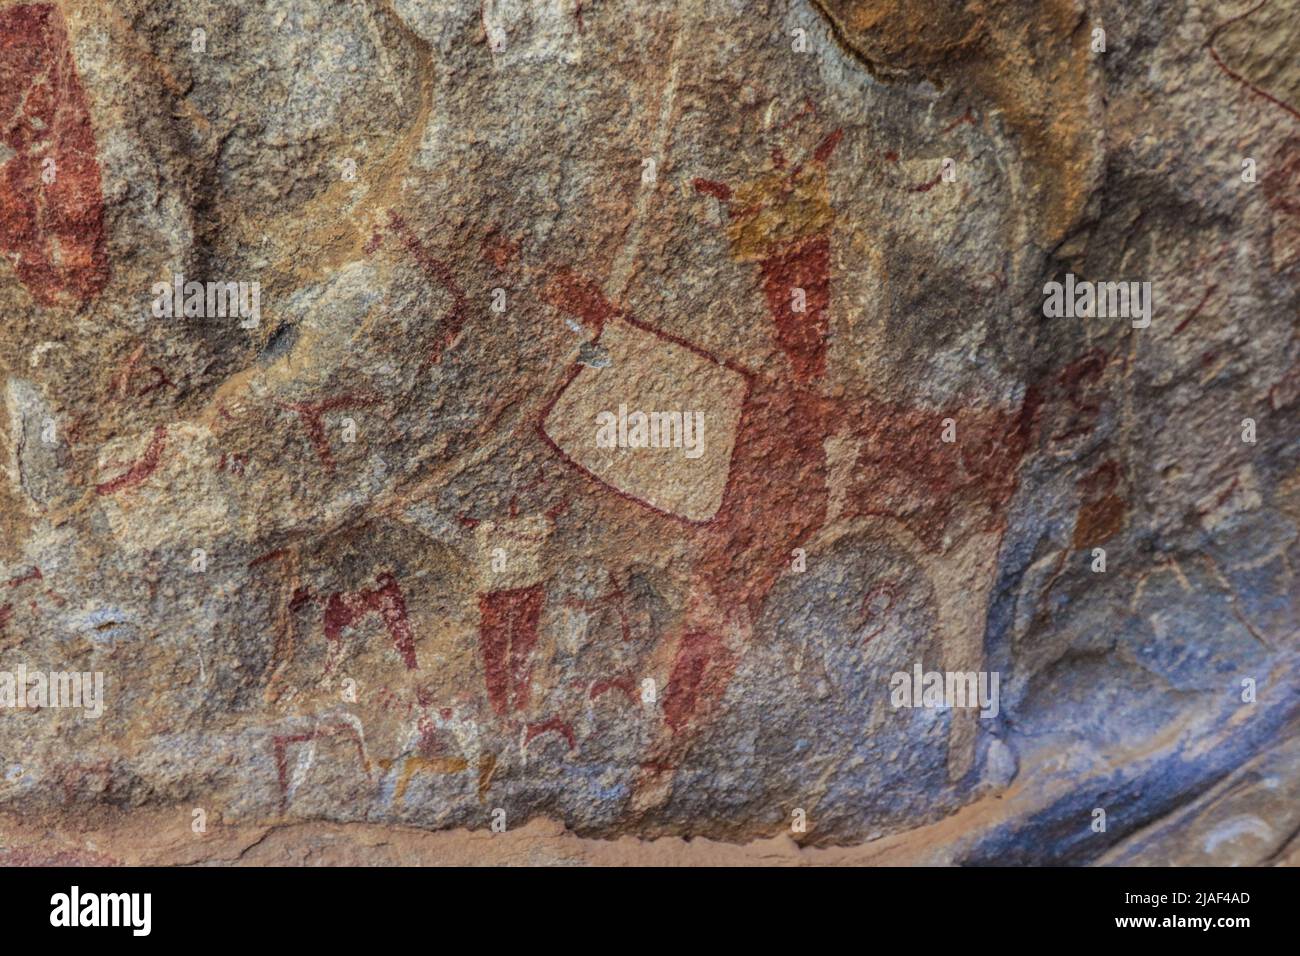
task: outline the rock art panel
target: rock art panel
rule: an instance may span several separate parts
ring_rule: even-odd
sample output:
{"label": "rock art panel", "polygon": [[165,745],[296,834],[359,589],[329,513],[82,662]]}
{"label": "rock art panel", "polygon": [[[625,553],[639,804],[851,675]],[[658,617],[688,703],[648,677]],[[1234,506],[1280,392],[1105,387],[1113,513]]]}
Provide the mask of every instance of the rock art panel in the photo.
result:
{"label": "rock art panel", "polygon": [[[103,677],[102,709],[49,699],[0,718],[0,857],[12,861],[224,862],[239,855],[187,829],[195,804],[253,859],[439,859],[437,848],[487,835],[502,860],[654,860],[668,846],[726,861],[764,857],[929,864],[1294,861],[1300,673],[1295,570],[1300,564],[1300,275],[1294,1],[1264,0],[1217,12],[1201,5],[778,0],[768,4],[291,1],[237,9],[206,0],[0,2],[0,712],[8,706],[6,675],[69,672]],[[1065,281],[1097,293],[1081,308],[1048,309],[1045,290]],[[155,287],[206,290],[181,308],[155,309]],[[1148,322],[1134,322],[1130,282],[1150,290]]]}
{"label": "rock art panel", "polygon": [[100,170],[94,130],[83,85],[72,56],[66,25],[59,7],[53,4],[18,4],[0,10],[0,72],[5,78],[5,91],[0,96],[0,182],[0,250],[37,303],[47,306],[89,300],[104,288],[110,273],[106,255]]}
{"label": "rock art panel", "polygon": [[727,483],[739,420],[748,386],[743,375],[686,344],[624,319],[606,322],[595,342],[604,350],[605,367],[581,366],[543,421],[545,434],[569,460],[613,489],[652,508],[696,522],[709,521],[719,510]]}

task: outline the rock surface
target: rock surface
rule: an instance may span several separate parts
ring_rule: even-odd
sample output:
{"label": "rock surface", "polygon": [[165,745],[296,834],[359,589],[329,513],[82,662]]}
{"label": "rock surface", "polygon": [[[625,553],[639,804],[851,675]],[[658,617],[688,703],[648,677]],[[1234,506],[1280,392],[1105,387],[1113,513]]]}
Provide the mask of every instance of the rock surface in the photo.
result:
{"label": "rock surface", "polygon": [[[1300,6],[1295,2],[772,0],[644,4],[623,0],[150,0],[0,3],[0,643],[0,671],[101,673],[103,709],[9,704],[0,685],[0,862],[1300,863],[1300,585]],[[1045,284],[1150,282],[1150,317],[1047,317]],[[997,675],[995,707],[898,707],[896,673]]]}

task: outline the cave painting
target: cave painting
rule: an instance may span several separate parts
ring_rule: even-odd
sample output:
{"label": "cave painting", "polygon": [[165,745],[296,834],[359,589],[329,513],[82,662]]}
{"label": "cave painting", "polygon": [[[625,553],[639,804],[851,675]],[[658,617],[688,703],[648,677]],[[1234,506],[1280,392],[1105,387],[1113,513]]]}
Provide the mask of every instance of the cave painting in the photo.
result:
{"label": "cave painting", "polygon": [[95,297],[107,283],[109,270],[104,245],[103,204],[95,138],[85,95],[71,55],[67,30],[58,8],[50,4],[23,4],[0,10],[0,75],[6,79],[0,87],[0,252],[37,303],[44,306],[75,304]]}
{"label": "cave painting", "polygon": [[544,550],[553,530],[553,520],[545,515],[511,516],[502,519],[477,522],[474,528],[478,565],[479,645],[489,703],[498,717],[523,710],[528,706],[531,681],[531,655],[537,643],[540,620],[545,603],[544,572]]}
{"label": "cave painting", "polygon": [[[697,177],[695,192],[713,197],[725,209],[728,243],[736,260],[754,264],[773,339],[785,362],[761,374],[705,356],[685,363],[693,369],[727,368],[737,377],[729,394],[712,389],[723,409],[734,401],[739,412],[730,459],[716,507],[694,512],[663,507],[667,493],[685,502],[689,491],[642,488],[610,464],[574,456],[583,434],[562,432],[555,412],[565,408],[579,418],[618,396],[597,388],[608,369],[577,369],[542,424],[542,433],[571,463],[613,493],[660,510],[695,516],[699,526],[682,530],[694,560],[684,620],[671,640],[675,648],[662,703],[665,730],[644,762],[646,792],[662,791],[688,749],[691,731],[720,701],[770,592],[788,568],[792,549],[814,542],[833,508],[837,519],[876,521],[882,532],[903,542],[928,576],[951,583],[936,599],[947,668],[980,669],[986,603],[1009,502],[1042,398],[1032,391],[1019,406],[927,408],[873,399],[844,399],[825,389],[832,289],[830,236],[834,218],[826,181],[842,134],[837,130],[824,134],[797,162],[776,149],[764,169],[739,186]],[[611,328],[614,350],[640,349],[642,367],[665,379],[678,370],[667,365],[671,350],[653,351],[653,330],[603,298],[595,281],[564,271],[547,287],[550,304],[593,329],[602,347]],[[970,769],[974,756],[975,724],[955,719],[951,733],[949,767],[954,779]],[[955,442],[939,440],[944,418],[957,422]],[[833,480],[828,447],[848,459]],[[718,471],[699,471],[700,483],[717,482]]]}
{"label": "cave painting", "polygon": [[1271,111],[1276,121],[1286,124],[1277,146],[1258,159],[1263,171],[1262,183],[1270,217],[1270,241],[1273,269],[1278,272],[1291,267],[1300,259],[1300,202],[1296,198],[1300,175],[1300,138],[1295,135],[1295,121],[1300,120],[1300,74],[1293,68],[1294,58],[1277,56],[1277,50],[1292,49],[1300,33],[1294,13],[1282,5],[1260,2],[1216,24],[1204,45],[1214,63],[1227,78],[1260,104],[1259,108]]}
{"label": "cave painting", "polygon": [[[655,509],[693,521],[707,521],[716,514],[721,504],[747,383],[745,376],[717,362],[711,356],[626,318],[616,318],[601,326],[598,338],[608,360],[599,367],[581,365],[543,420],[543,433],[571,462],[613,489]],[[609,441],[601,441],[602,427],[609,432]],[[629,453],[628,430],[636,453]]]}

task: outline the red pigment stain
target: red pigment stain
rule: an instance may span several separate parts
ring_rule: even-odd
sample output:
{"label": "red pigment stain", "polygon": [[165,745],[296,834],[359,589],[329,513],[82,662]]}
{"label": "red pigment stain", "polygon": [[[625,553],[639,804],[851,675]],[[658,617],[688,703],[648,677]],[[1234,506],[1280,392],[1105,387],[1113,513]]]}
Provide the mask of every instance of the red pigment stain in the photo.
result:
{"label": "red pigment stain", "polygon": [[[956,509],[979,516],[989,530],[1000,530],[1042,402],[1033,389],[1019,408],[930,410],[874,401],[846,402],[818,395],[809,388],[782,378],[750,376],[751,388],[741,414],[726,492],[717,516],[699,529],[702,549],[690,577],[709,593],[700,596],[722,610],[745,607],[751,620],[757,618],[773,586],[787,572],[789,549],[809,539],[824,524],[828,494],[823,438],[847,429],[858,441],[858,457],[844,506],[848,516],[883,515],[902,522],[931,550],[941,549],[945,531]],[[689,626],[678,647],[663,705],[668,726],[676,733],[724,692],[734,663],[713,625]],[[956,443],[939,441],[944,417],[958,421]],[[1081,378],[1097,373],[1099,356],[1071,372]],[[870,603],[862,611],[871,619]]]}
{"label": "red pigment stain", "polygon": [[859,613],[859,627],[870,626],[870,630],[863,637],[862,644],[866,645],[884,630],[886,623],[884,619],[894,607],[896,603],[896,590],[899,584],[895,581],[888,581],[870,589],[861,603]]}
{"label": "red pigment stain", "polygon": [[154,374],[154,381],[137,392],[137,397],[142,397],[158,389],[165,387],[176,388],[176,383],[169,378],[161,367],[154,365],[149,367],[149,371]]}
{"label": "red pigment stain", "polygon": [[1090,473],[1075,483],[1087,498],[1100,498],[1117,490],[1122,476],[1119,464],[1113,460],[1108,460],[1100,465]]}
{"label": "red pigment stain", "polygon": [[365,756],[363,745],[354,728],[346,724],[339,725],[315,730],[305,733],[273,737],[273,751],[281,797],[281,810],[286,809],[288,798],[288,770],[287,763],[288,749],[290,745],[310,742],[317,739],[328,738],[339,732],[351,737],[355,743],[359,760],[368,776],[371,767]]}
{"label": "red pigment stain", "polygon": [[931,180],[908,187],[908,192],[919,193],[924,193],[929,191],[936,186],[942,181],[942,171]]}
{"label": "red pigment stain", "polygon": [[289,553],[285,548],[280,548],[268,552],[254,559],[246,566],[251,569],[266,563],[277,560],[285,556]]}
{"label": "red pigment stain", "polygon": [[[1262,184],[1267,205],[1277,214],[1292,220],[1300,217],[1300,137],[1289,137],[1282,144],[1270,166],[1270,172],[1264,177]],[[1284,237],[1291,235],[1297,227],[1297,223],[1289,221],[1276,223],[1272,242],[1275,253],[1287,248]],[[1291,265],[1297,256],[1288,250],[1283,267]]]}
{"label": "red pigment stain", "polygon": [[400,236],[403,243],[423,272],[450,294],[453,300],[451,307],[435,326],[434,344],[424,364],[428,365],[440,363],[443,352],[453,344],[459,336],[468,317],[468,298],[455,277],[453,270],[446,262],[432,254],[423,244],[400,216],[390,211],[390,225]]}
{"label": "red pigment stain", "polygon": [[327,471],[334,471],[335,464],[325,432],[322,416],[326,413],[350,407],[370,407],[378,404],[378,399],[348,394],[319,402],[279,403],[282,408],[293,411],[299,415],[318,458]]}
{"label": "red pigment stain", "polygon": [[108,282],[109,269],[104,246],[103,202],[95,138],[83,89],[70,50],[66,28],[59,10],[53,4],[21,4],[0,11],[0,142],[16,154],[0,166],[0,253],[13,263],[17,276],[38,303],[47,306],[83,302],[97,295]]}
{"label": "red pigment stain", "polygon": [[593,684],[589,693],[589,699],[593,701],[605,693],[614,690],[621,690],[631,702],[635,703],[637,699],[634,681],[629,677],[620,677],[598,681]]}
{"label": "red pigment stain", "polygon": [[572,727],[557,717],[541,723],[528,724],[525,733],[525,747],[535,738],[545,733],[554,732],[562,736],[568,744],[568,749],[573,750],[576,744],[575,736]]}
{"label": "red pigment stain", "polygon": [[675,733],[683,728],[703,701],[720,697],[731,669],[730,657],[717,634],[704,631],[688,631],[683,637],[677,652],[662,702],[666,722]]}
{"label": "red pigment stain", "polygon": [[1251,92],[1283,110],[1296,119],[1300,119],[1300,111],[1254,83],[1249,79],[1230,68],[1223,60],[1214,45],[1219,34],[1237,22],[1249,18],[1266,4],[1268,0],[1262,0],[1258,4],[1238,15],[1230,18],[1217,26],[1210,34],[1205,45],[1215,63],[1224,74],[1245,87]]}
{"label": "red pigment stain", "polygon": [[800,105],[799,110],[794,113],[781,125],[780,129],[785,130],[795,125],[804,117],[817,115],[816,106],[810,98],[805,97]]}
{"label": "red pigment stain", "polygon": [[295,613],[304,606],[314,601],[314,597],[308,587],[304,586],[299,586],[294,590],[289,603],[288,608],[291,613]]}
{"label": "red pigment stain", "polygon": [[[940,550],[947,526],[957,512],[974,516],[986,531],[1001,530],[1005,506],[1016,489],[1020,462],[1028,448],[1032,426],[1037,420],[1042,400],[1033,391],[1019,409],[957,407],[932,411],[882,403],[869,403],[855,433],[860,445],[845,511],[847,516],[875,515],[893,518],[905,525],[929,550]],[[956,441],[948,444],[939,440],[944,417],[956,421]]]}
{"label": "red pigment stain", "polygon": [[[827,312],[830,300],[830,234],[828,229],[823,229],[779,245],[760,262],[760,276],[769,315],[775,325],[777,342],[792,363],[796,382],[805,383],[822,378],[825,373],[827,336],[829,329]],[[813,152],[813,162],[820,166],[825,165],[842,139],[843,131],[837,129],[823,139]],[[789,174],[787,188],[792,190],[803,169],[798,165]],[[796,311],[794,294],[798,288],[804,291],[803,311]],[[733,218],[743,218],[756,212],[753,208],[732,211]]]}
{"label": "red pigment stain", "polygon": [[495,266],[499,270],[505,270],[520,254],[520,245],[494,234],[484,239],[481,248],[481,258]]}
{"label": "red pigment stain", "polygon": [[704,530],[704,548],[696,572],[697,579],[709,582],[720,596],[720,607],[745,606],[754,620],[768,592],[788,566],[789,549],[813,534],[824,523],[828,491],[825,457],[822,442],[835,405],[806,389],[792,388],[765,378],[756,380],[741,414],[726,492],[716,517]]}
{"label": "red pigment stain", "polygon": [[426,714],[419,717],[416,721],[419,735],[416,751],[419,756],[428,759],[444,755],[449,751],[447,744],[446,736]]}
{"label": "red pigment stain", "polygon": [[1110,358],[1101,348],[1095,348],[1068,364],[1059,372],[1053,391],[1056,406],[1067,404],[1072,411],[1070,419],[1061,429],[1050,435],[1050,443],[1054,445],[1092,434],[1101,411],[1101,404],[1095,399],[1095,388],[1101,381]]}
{"label": "red pigment stain", "polygon": [[837,129],[830,134],[819,144],[814,153],[814,161],[818,163],[824,163],[828,161],[831,155],[843,138],[843,129]]}
{"label": "red pigment stain", "polygon": [[1078,407],[1080,393],[1082,389],[1100,379],[1109,361],[1109,356],[1101,348],[1094,348],[1065,366],[1058,374],[1058,383],[1065,389],[1067,400]]}
{"label": "red pigment stain", "polygon": [[590,328],[598,332],[602,330],[604,323],[620,314],[620,310],[606,299],[598,283],[564,268],[553,274],[548,280],[542,292],[543,299],[556,308],[579,319]]}
{"label": "red pigment stain", "polygon": [[566,598],[561,604],[567,608],[576,608],[584,610],[600,610],[604,608],[612,607],[619,619],[622,640],[627,642],[632,640],[631,626],[628,614],[626,610],[626,596],[623,590],[611,575],[610,592],[591,600],[575,598]]}
{"label": "red pigment stain", "polygon": [[1192,320],[1198,316],[1217,288],[1217,284],[1211,284],[1199,302],[1189,314],[1179,324],[1174,330],[1172,334],[1176,335],[1182,332]]}
{"label": "red pigment stain", "polygon": [[1293,216],[1300,216],[1300,137],[1291,137],[1285,141],[1263,182],[1265,197],[1271,207],[1278,211]]}
{"label": "red pigment stain", "polygon": [[484,663],[486,684],[490,703],[498,715],[504,715],[513,706],[516,711],[525,707],[528,701],[530,680],[529,657],[538,637],[538,625],[544,601],[544,589],[540,583],[528,587],[490,592],[479,595],[480,616],[479,641]]}
{"label": "red pigment stain", "polygon": [[121,396],[126,395],[126,386],[133,372],[134,367],[144,352],[144,345],[139,345],[121,366],[117,374],[113,378],[110,385],[110,394]]}
{"label": "red pigment stain", "polygon": [[[727,489],[718,515],[700,530],[703,548],[690,576],[710,593],[706,599],[720,609],[746,608],[751,621],[758,617],[770,591],[787,571],[790,549],[808,540],[824,525],[828,493],[823,437],[850,425],[860,447],[845,502],[845,516],[882,515],[902,522],[929,550],[941,550],[945,531],[955,512],[975,515],[988,530],[1000,530],[1041,403],[1035,392],[1017,409],[960,409],[932,411],[874,402],[846,404],[766,378],[757,380],[742,413]],[[663,708],[670,727],[676,732],[725,690],[732,662],[713,626],[695,627],[681,641]],[[956,418],[958,441],[952,444],[939,441],[943,417]]]}
{"label": "red pigment stain", "polygon": [[[754,618],[767,594],[786,569],[789,549],[805,539],[824,523],[827,496],[823,438],[833,430],[836,404],[782,378],[757,378],[740,368],[750,387],[741,415],[726,491],[718,514],[698,528],[703,551],[692,570],[692,579],[708,590],[710,603],[725,610],[744,604]],[[664,705],[675,730],[684,727],[694,713],[725,688],[732,662],[711,629],[702,622],[686,628],[693,636],[682,639],[674,672],[681,678]],[[595,283],[574,281],[570,287],[590,287]],[[643,328],[632,316],[623,318]],[[700,352],[688,343],[678,343]]]}
{"label": "red pigment stain", "polygon": [[30,581],[38,581],[44,579],[39,567],[33,567],[33,569],[25,574],[11,578],[7,583],[9,587],[15,587]]}
{"label": "red pigment stain", "polygon": [[703,178],[695,178],[693,182],[694,189],[699,193],[710,195],[722,201],[729,201],[732,197],[732,190],[726,184]]}
{"label": "red pigment stain", "polygon": [[10,602],[0,606],[0,634],[3,634],[5,626],[12,617],[13,613],[13,607]]}
{"label": "red pigment stain", "polygon": [[377,575],[378,588],[348,593],[337,592],[329,596],[324,614],[324,634],[329,641],[339,641],[345,628],[352,626],[372,612],[380,616],[407,669],[417,669],[417,663],[413,634],[402,592],[394,576],[388,573]]}
{"label": "red pigment stain", "polygon": [[217,470],[243,476],[250,460],[249,453],[229,453],[222,451]]}
{"label": "red pigment stain", "polygon": [[[790,549],[808,541],[824,525],[829,495],[824,441],[827,436],[847,434],[857,440],[858,455],[844,504],[846,516],[885,515],[907,526],[928,550],[941,551],[946,530],[955,513],[973,514],[990,530],[1000,530],[1042,405],[1042,392],[1031,388],[1019,407],[929,409],[871,400],[851,402],[819,395],[812,382],[824,376],[830,285],[829,230],[821,230],[774,250],[760,265],[765,297],[783,350],[790,359],[789,372],[759,376],[740,369],[750,387],[742,409],[724,498],[717,514],[692,533],[700,550],[690,575],[698,604],[724,613],[743,609],[755,621],[773,587],[787,572]],[[734,668],[734,656],[725,645],[717,622],[691,611],[676,651],[662,705],[666,722],[675,735],[722,696]],[[632,316],[621,314],[599,295],[597,284],[564,270],[553,283],[551,301],[597,327],[613,313],[640,327]],[[863,625],[879,627],[878,617],[893,607],[893,593],[875,592],[862,605]],[[957,442],[944,444],[939,437],[945,416],[957,421]],[[840,138],[832,133],[813,154],[819,163],[828,159]],[[794,313],[791,289],[804,288],[806,313]],[[1100,371],[1089,361],[1073,372],[1082,378]],[[504,677],[498,680],[495,698],[504,701]]]}
{"label": "red pigment stain", "polygon": [[943,132],[946,133],[950,132],[958,126],[963,124],[967,124],[973,126],[977,124],[971,108],[968,106],[964,114],[954,120],[944,128]]}
{"label": "red pigment stain", "polygon": [[1206,515],[1223,506],[1237,489],[1240,481],[1239,477],[1234,477],[1223,489],[1216,497],[1213,503],[1206,509],[1197,508],[1197,514],[1202,516]]}
{"label": "red pigment stain", "polygon": [[113,479],[96,485],[96,493],[102,495],[115,493],[120,490],[142,483],[157,469],[162,451],[165,444],[166,427],[159,424],[156,428],[150,443],[143,456],[124,473]]}
{"label": "red pigment stain", "polygon": [[[830,242],[828,234],[817,234],[788,246],[761,262],[762,285],[770,316],[775,323],[778,343],[793,364],[796,379],[801,382],[821,378],[825,373],[825,357],[830,295]],[[795,312],[794,289],[802,289],[804,294],[804,312]]]}
{"label": "red pigment stain", "polygon": [[64,804],[70,802],[77,793],[88,793],[104,795],[109,793],[114,782],[114,768],[112,760],[102,760],[91,763],[60,763],[55,765],[51,775],[61,786]]}

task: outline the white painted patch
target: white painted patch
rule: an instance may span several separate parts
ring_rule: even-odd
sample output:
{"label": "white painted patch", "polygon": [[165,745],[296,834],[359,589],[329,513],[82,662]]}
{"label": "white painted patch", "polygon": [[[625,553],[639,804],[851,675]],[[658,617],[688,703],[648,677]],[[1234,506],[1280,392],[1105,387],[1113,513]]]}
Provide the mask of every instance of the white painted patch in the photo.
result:
{"label": "white painted patch", "polygon": [[1212,855],[1220,844],[1235,842],[1243,837],[1252,837],[1264,842],[1270,842],[1275,838],[1273,829],[1259,817],[1252,815],[1239,815],[1225,821],[1215,828],[1206,836],[1203,846],[1206,855]]}

